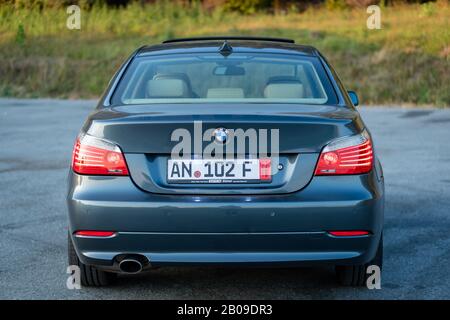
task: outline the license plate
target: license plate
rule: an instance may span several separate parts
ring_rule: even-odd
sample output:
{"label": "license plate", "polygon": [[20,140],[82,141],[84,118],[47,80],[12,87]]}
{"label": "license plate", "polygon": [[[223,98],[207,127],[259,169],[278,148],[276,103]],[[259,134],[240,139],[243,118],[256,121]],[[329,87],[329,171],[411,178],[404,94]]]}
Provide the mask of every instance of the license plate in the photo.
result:
{"label": "license plate", "polygon": [[189,160],[181,159],[169,159],[167,167],[167,181],[171,183],[255,183],[270,182],[272,178],[271,175],[271,159],[238,159],[230,160],[196,159]]}

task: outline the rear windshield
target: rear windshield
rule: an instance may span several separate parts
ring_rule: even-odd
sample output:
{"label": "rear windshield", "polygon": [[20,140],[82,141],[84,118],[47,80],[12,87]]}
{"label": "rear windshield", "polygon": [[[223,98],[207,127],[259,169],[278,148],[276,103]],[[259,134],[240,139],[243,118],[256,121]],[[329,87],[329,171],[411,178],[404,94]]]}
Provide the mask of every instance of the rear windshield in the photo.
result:
{"label": "rear windshield", "polygon": [[258,54],[234,53],[227,57],[217,53],[175,54],[160,56],[142,56],[135,58],[128,68],[113,96],[113,104],[190,103],[271,103],[327,104],[337,104],[337,98],[326,74],[320,62],[316,57],[296,55],[276,54]]}

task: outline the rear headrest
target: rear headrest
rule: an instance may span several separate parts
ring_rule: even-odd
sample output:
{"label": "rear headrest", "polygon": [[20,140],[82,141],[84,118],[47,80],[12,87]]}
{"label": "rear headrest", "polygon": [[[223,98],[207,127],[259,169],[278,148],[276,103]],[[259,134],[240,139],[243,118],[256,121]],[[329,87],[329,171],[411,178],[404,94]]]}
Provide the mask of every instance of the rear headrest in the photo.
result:
{"label": "rear headrest", "polygon": [[287,99],[292,98],[304,98],[304,89],[302,83],[275,83],[273,84],[269,84],[265,87],[264,94],[264,98],[279,98],[283,99],[283,98]]}
{"label": "rear headrest", "polygon": [[301,83],[300,79],[294,76],[290,76],[280,75],[278,76],[273,76],[268,79],[267,84],[280,83]]}
{"label": "rear headrest", "polygon": [[191,83],[189,78],[187,74],[183,73],[158,73],[153,76],[153,80],[173,79],[177,79],[185,81],[187,85],[189,90],[191,91]]}
{"label": "rear headrest", "polygon": [[147,89],[146,93],[148,98],[178,98],[189,97],[189,93],[188,88],[186,82],[180,79],[161,79],[157,80],[149,80],[147,84]]}
{"label": "rear headrest", "polygon": [[242,88],[209,88],[207,92],[207,98],[214,99],[220,98],[229,99],[235,99],[244,98],[244,93]]}

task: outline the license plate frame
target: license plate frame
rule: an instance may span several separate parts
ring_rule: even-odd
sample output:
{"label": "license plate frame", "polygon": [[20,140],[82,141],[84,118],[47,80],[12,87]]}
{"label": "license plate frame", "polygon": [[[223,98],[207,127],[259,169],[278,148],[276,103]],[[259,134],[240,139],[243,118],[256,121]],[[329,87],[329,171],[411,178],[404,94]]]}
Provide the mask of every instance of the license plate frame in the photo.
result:
{"label": "license plate frame", "polygon": [[[168,184],[252,184],[269,183],[273,180],[270,173],[271,167],[271,162],[269,158],[263,158],[245,159],[168,159],[166,169],[166,180]],[[177,163],[177,169],[173,168]]]}

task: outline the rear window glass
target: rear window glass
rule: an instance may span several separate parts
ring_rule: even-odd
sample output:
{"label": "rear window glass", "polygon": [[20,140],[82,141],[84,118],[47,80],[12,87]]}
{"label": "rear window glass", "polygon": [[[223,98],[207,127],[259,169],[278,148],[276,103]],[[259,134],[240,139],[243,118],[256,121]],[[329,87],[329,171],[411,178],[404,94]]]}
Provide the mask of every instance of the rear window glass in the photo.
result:
{"label": "rear window glass", "polygon": [[195,54],[176,54],[160,56],[142,56],[134,59],[121,80],[113,98],[113,104],[187,103],[289,103],[312,104],[336,104],[337,100],[334,91],[320,62],[316,57],[279,54],[258,54],[234,53],[227,57],[217,53]]}

